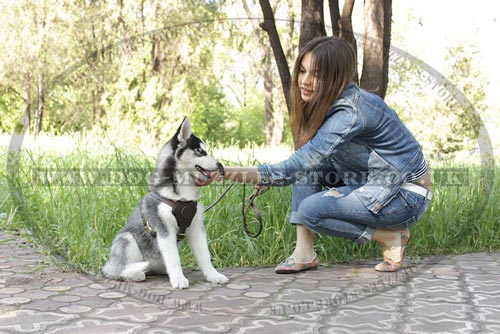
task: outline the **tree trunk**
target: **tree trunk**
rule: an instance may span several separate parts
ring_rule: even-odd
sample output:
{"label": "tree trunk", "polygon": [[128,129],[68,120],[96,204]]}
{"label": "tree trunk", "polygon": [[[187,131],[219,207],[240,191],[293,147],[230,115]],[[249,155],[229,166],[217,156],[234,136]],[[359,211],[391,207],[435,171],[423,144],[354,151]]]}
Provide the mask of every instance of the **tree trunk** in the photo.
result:
{"label": "tree trunk", "polygon": [[16,128],[15,132],[17,133],[21,132],[22,133],[28,133],[30,130],[32,119],[32,113],[31,111],[32,107],[31,92],[31,88],[30,84],[25,82],[24,88],[24,92],[23,93],[25,94],[23,98],[25,105],[22,129],[20,128],[21,124],[19,124]]}
{"label": "tree trunk", "polygon": [[264,51],[265,52],[262,67],[262,73],[264,84],[264,104],[266,128],[266,144],[271,147],[277,146],[282,142],[284,130],[284,123],[285,113],[284,109],[279,106],[275,109],[273,101],[273,95],[274,88],[272,64],[272,55],[271,48],[267,47]]}
{"label": "tree trunk", "polygon": [[[275,89],[273,80],[272,59],[272,50],[268,43],[266,43],[259,35],[257,29],[259,28],[257,24],[256,29],[256,34],[259,41],[259,45],[263,55],[262,57],[262,61],[259,72],[263,79],[264,85],[264,103],[265,123],[266,145],[273,147],[281,143],[283,135],[283,121],[284,115],[281,115],[280,108],[276,109],[274,107],[274,102],[273,95]],[[253,16],[246,0],[243,0],[242,3],[248,18],[252,18]]]}
{"label": "tree trunk", "polygon": [[265,122],[266,144],[270,146],[273,140],[274,124],[274,118],[273,95],[273,80],[272,76],[271,55],[272,57],[270,50],[264,50],[264,54],[261,68],[263,77],[264,85],[264,102]]}
{"label": "tree trunk", "polygon": [[100,83],[98,83],[96,89],[92,89],[92,118],[94,121],[94,123],[98,123],[102,121],[103,115],[104,115],[103,108],[100,102],[103,95],[103,89],[104,88],[100,87]]}
{"label": "tree trunk", "polygon": [[15,133],[28,133],[30,128],[31,122],[31,102],[28,98],[25,102],[24,116],[23,119],[22,130],[20,127],[20,123],[16,128]]}
{"label": "tree trunk", "polygon": [[360,83],[361,87],[384,98],[386,93],[388,82],[389,53],[391,32],[392,0],[365,0],[365,30],[363,48],[364,48],[363,57],[363,68]]}
{"label": "tree trunk", "polygon": [[[388,80],[389,54],[391,31],[392,0],[365,0],[365,23],[363,67],[360,83],[361,87],[375,93],[383,98],[387,89]],[[288,69],[274,21],[274,15],[268,0],[260,0],[260,4],[266,20],[260,25],[268,33],[280,73],[281,80],[287,82],[283,87],[287,102],[288,111],[290,112],[289,98],[290,74]],[[299,48],[314,37],[326,35],[323,18],[323,1],[302,0],[301,25]],[[352,13],[355,0],[345,0],[341,16],[339,12],[338,0],[329,0],[330,12],[333,27],[332,28],[334,35],[342,37],[351,43],[356,51],[357,47],[352,26]],[[358,81],[358,75],[353,79]]]}
{"label": "tree trunk", "polygon": [[338,0],[329,0],[329,5],[331,22],[332,26],[332,32],[333,36],[340,36],[340,23],[341,25],[340,18],[341,20],[340,13],[339,4]]}
{"label": "tree trunk", "polygon": [[38,77],[37,88],[37,107],[35,115],[34,134],[35,138],[39,135],[42,130],[42,125],[44,109],[44,99],[45,99],[44,95],[43,76]]}
{"label": "tree trunk", "polygon": [[[340,36],[352,45],[357,58],[357,43],[354,34],[352,24],[352,14],[355,0],[346,0],[343,7],[342,14],[340,20]],[[355,77],[353,79],[356,83],[360,83],[359,82],[358,72],[356,71]]]}
{"label": "tree trunk", "polygon": [[152,37],[151,46],[151,54],[152,70],[155,74],[160,72],[160,42],[158,38],[154,36]]}
{"label": "tree trunk", "polygon": [[302,0],[301,13],[301,22],[300,31],[299,46],[299,50],[308,42],[314,38],[322,36],[326,36],[326,32],[324,22],[324,17],[323,2],[314,0]]}
{"label": "tree trunk", "polygon": [[259,25],[263,30],[267,32],[273,52],[278,69],[282,85],[288,112],[290,113],[290,83],[291,81],[290,72],[284,51],[282,47],[275,23],[273,10],[268,0],[259,0],[263,15],[265,20]]}

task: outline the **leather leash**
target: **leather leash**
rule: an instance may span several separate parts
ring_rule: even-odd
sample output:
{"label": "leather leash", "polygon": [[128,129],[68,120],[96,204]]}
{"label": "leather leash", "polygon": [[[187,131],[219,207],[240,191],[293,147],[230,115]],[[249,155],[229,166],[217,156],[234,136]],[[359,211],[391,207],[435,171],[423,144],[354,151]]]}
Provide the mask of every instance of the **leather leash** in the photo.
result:
{"label": "leather leash", "polygon": [[225,196],[228,191],[233,187],[236,182],[236,180],[233,180],[213,202],[206,208],[205,208],[204,212],[206,212],[213,208],[215,205],[219,203],[221,199]]}
{"label": "leather leash", "polygon": [[[256,188],[254,192],[250,195],[248,201],[248,206],[245,202],[246,194],[245,184],[243,184],[242,207],[242,222],[243,228],[247,236],[255,238],[261,234],[263,227],[263,221],[260,212],[254,203],[255,199],[260,195],[264,194],[269,188],[268,186],[264,187],[260,187]],[[247,218],[248,212],[251,207],[254,212],[258,222],[258,228],[256,232],[252,233],[248,227]],[[227,193],[234,185],[236,182],[234,179],[223,191],[212,204],[211,204],[203,211],[206,212],[214,207]]]}
{"label": "leather leash", "polygon": [[[263,223],[261,214],[257,208],[254,203],[256,197],[263,194],[269,190],[269,186],[262,186],[255,188],[254,192],[250,195],[247,207],[245,204],[245,184],[243,184],[242,207],[242,222],[243,228],[246,234],[250,237],[257,238],[261,234],[263,227]],[[258,228],[256,232],[252,233],[248,227],[247,218],[246,218],[250,207],[254,212],[257,219],[258,224]]]}

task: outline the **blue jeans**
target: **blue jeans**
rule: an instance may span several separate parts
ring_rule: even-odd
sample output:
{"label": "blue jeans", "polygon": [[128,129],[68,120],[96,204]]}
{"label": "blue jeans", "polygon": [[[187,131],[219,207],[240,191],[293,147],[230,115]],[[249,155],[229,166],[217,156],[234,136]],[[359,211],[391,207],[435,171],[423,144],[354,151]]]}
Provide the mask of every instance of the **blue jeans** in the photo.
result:
{"label": "blue jeans", "polygon": [[308,173],[293,185],[292,200],[292,213],[290,217],[290,223],[304,225],[311,230],[328,235],[350,239],[360,244],[365,244],[369,242],[376,228],[381,228],[398,230],[409,227],[417,222],[429,207],[429,201],[421,195],[402,189],[397,194],[393,199],[376,214],[369,211],[352,190],[360,187],[344,185],[334,170],[323,169],[314,172]]}

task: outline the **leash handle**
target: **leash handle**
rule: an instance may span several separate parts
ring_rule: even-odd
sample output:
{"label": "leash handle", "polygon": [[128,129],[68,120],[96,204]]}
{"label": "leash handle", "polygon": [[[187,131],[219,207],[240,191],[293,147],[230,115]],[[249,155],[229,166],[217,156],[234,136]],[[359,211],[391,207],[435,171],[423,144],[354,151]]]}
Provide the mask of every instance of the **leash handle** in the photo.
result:
{"label": "leash handle", "polygon": [[[263,221],[260,212],[254,203],[256,197],[263,194],[269,190],[269,186],[262,186],[256,189],[250,196],[248,201],[248,205],[245,204],[246,192],[245,184],[243,184],[242,207],[242,222],[243,228],[247,236],[255,238],[261,234],[263,227]],[[251,232],[248,226],[247,219],[247,215],[250,207],[254,212],[258,222],[258,228],[255,233]],[[234,179],[223,191],[216,199],[216,200],[207,207],[203,212],[206,212],[213,208],[226,194],[234,185],[237,182]]]}
{"label": "leash handle", "polygon": [[[256,188],[254,192],[250,196],[248,201],[248,205],[245,205],[245,199],[246,195],[245,184],[243,184],[242,207],[242,222],[243,228],[247,236],[255,238],[261,234],[263,227],[263,221],[260,212],[255,205],[254,201],[256,197],[263,194],[269,190],[269,186]],[[246,219],[250,207],[254,212],[258,222],[258,228],[256,232],[252,233],[248,227],[247,218]]]}

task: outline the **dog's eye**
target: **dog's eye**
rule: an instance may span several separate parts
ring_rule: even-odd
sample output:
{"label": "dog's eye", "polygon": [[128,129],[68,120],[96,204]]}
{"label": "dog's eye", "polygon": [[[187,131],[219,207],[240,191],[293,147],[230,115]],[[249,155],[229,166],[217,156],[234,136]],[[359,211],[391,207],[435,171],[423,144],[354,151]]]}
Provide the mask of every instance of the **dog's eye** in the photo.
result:
{"label": "dog's eye", "polygon": [[196,150],[195,148],[195,153],[200,156],[206,156],[207,154],[207,152],[201,148],[197,148]]}

